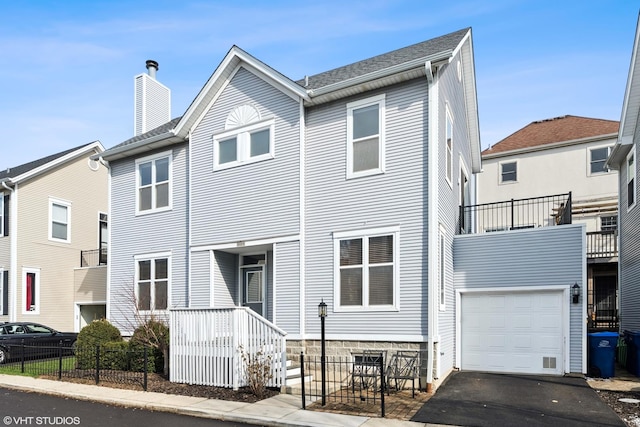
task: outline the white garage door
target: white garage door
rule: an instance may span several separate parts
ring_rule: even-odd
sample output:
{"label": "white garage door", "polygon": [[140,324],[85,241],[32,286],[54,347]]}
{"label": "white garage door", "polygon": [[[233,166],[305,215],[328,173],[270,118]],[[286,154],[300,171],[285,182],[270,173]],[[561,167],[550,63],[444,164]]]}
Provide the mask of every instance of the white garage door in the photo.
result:
{"label": "white garage door", "polygon": [[509,373],[548,374],[563,374],[563,293],[559,291],[536,291],[538,292],[472,293],[461,294],[461,369],[468,370]]}

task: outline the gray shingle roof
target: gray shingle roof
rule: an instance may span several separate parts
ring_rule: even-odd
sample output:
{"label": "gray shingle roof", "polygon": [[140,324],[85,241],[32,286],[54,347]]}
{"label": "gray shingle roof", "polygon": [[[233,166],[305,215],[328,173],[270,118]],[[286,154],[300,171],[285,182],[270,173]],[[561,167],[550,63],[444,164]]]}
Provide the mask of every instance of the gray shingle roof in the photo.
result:
{"label": "gray shingle roof", "polygon": [[[348,65],[314,75],[308,77],[308,84],[307,89],[316,89],[343,81],[381,70],[419,58],[426,57],[437,53],[455,49],[459,44],[462,39],[468,32],[470,28],[465,28],[455,32],[405,47]],[[306,81],[302,79],[295,82],[304,87]]]}
{"label": "gray shingle roof", "polygon": [[174,118],[170,121],[147,132],[133,137],[125,141],[110,148],[109,150],[120,147],[132,144],[136,142],[150,138],[167,132],[174,128],[178,123],[182,117],[182,116]]}
{"label": "gray shingle roof", "polygon": [[13,178],[28,172],[64,156],[75,151],[80,149],[86,146],[94,144],[92,141],[91,143],[78,146],[55,154],[44,157],[40,159],[29,162],[15,167],[11,167],[7,169],[0,171],[0,180],[7,178]]}

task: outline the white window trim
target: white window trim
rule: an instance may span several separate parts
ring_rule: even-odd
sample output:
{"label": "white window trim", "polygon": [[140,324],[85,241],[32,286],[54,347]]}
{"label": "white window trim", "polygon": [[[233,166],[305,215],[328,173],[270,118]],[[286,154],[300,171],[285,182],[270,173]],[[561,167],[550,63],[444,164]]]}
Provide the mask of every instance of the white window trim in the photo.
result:
{"label": "white window trim", "polygon": [[2,237],[5,235],[4,224],[4,198],[5,194],[1,192],[0,193],[0,237]]}
{"label": "white window trim", "polygon": [[[498,184],[500,185],[504,185],[515,184],[519,182],[519,161],[517,160],[506,160],[498,163]],[[505,164],[510,164],[515,162],[516,166],[516,179],[512,181],[503,181],[502,176],[503,175],[502,170],[502,165]]]}
{"label": "white window trim", "polygon": [[[445,136],[444,140],[445,160],[445,178],[451,189],[453,189],[453,160],[454,130],[454,123],[453,116],[447,103],[445,110]],[[449,147],[448,140],[447,129],[447,125],[450,121],[451,125],[451,147]]]}
{"label": "white window trim", "polygon": [[[350,179],[380,174],[385,173],[385,144],[386,128],[385,124],[386,108],[385,103],[386,95],[382,94],[376,96],[348,103],[347,104],[347,143],[346,174],[346,179]],[[378,104],[379,124],[378,140],[379,144],[378,156],[379,154],[378,163],[379,167],[362,171],[353,172],[353,142],[353,111],[362,108],[374,105]]]}
{"label": "white window trim", "polygon": [[[59,199],[49,197],[49,211],[48,234],[48,239],[51,241],[65,243],[71,243],[71,202],[66,201]],[[65,206],[67,210],[67,239],[61,239],[53,237],[53,205]]]}
{"label": "white window trim", "polygon": [[[4,288],[3,290],[4,284],[4,274],[6,270],[4,268],[0,268],[0,315],[2,315],[3,311],[4,305],[8,303],[8,301],[4,301]],[[7,312],[8,314],[8,309]]]}
{"label": "white window trim", "polygon": [[[395,226],[340,232],[334,232],[332,236],[334,243],[334,255],[333,259],[334,267],[334,297],[333,312],[370,312],[399,311],[400,307],[399,292],[400,250],[400,228]],[[353,238],[362,238],[363,240],[373,237],[384,236],[386,235],[393,235],[393,263],[394,267],[393,278],[393,303],[389,305],[382,305],[368,306],[368,279],[367,273],[363,267],[363,306],[340,306],[340,241]],[[367,245],[363,244],[363,254]]]}
{"label": "white window trim", "polygon": [[587,176],[599,176],[610,173],[610,168],[606,168],[601,172],[594,172],[596,173],[591,172],[591,162],[592,164],[591,154],[592,150],[595,150],[604,148],[608,148],[607,159],[611,152],[613,145],[600,145],[596,146],[588,147],[586,151],[587,159]]}
{"label": "white window trim", "polygon": [[[626,170],[626,179],[625,192],[627,192],[627,212],[631,211],[635,207],[637,203],[637,189],[638,185],[637,178],[637,163],[638,159],[636,155],[636,148],[635,144],[634,144],[626,158],[626,164],[625,162]],[[634,200],[633,204],[629,205],[628,202],[628,186],[630,182],[629,175],[629,171],[628,162],[632,156],[634,160],[633,169],[633,175],[634,183],[633,188]]]}
{"label": "white window trim", "polygon": [[[42,302],[40,296],[41,296],[40,287],[41,274],[39,268],[30,268],[22,267],[22,281],[21,298],[22,314],[27,315],[39,315]],[[34,311],[30,311],[26,310],[26,278],[28,273],[35,273],[35,283],[36,303]]]}
{"label": "white window trim", "polygon": [[439,259],[438,267],[439,303],[439,307],[440,311],[446,311],[446,281],[447,277],[446,272],[446,230],[442,224],[439,225],[438,250],[438,261]]}
{"label": "white window trim", "polygon": [[[275,118],[257,121],[245,126],[235,128],[213,136],[213,170],[216,171],[275,158]],[[269,152],[261,155],[250,157],[250,134],[259,131],[269,129]],[[219,164],[219,142],[236,137],[237,150],[236,157],[236,161]]]}
{"label": "white window trim", "polygon": [[167,309],[157,309],[153,308],[155,304],[153,290],[151,294],[150,310],[138,310],[142,314],[159,313],[168,312],[171,306],[172,276],[172,255],[170,250],[166,252],[162,252],[136,255],[134,257],[134,285],[135,305],[137,308],[139,296],[138,286],[139,280],[139,261],[154,261],[152,260],[167,258]]}
{"label": "white window trim", "polygon": [[[143,215],[172,210],[173,170],[172,172],[173,158],[172,151],[167,151],[163,152],[141,158],[135,160],[135,189],[136,193],[135,202],[135,216]],[[154,208],[155,202],[155,191],[152,191],[152,208],[145,210],[140,210],[140,180],[139,165],[143,163],[152,162],[152,186],[155,187],[157,183],[155,181],[155,161],[163,158],[168,158],[168,206],[159,208]]]}

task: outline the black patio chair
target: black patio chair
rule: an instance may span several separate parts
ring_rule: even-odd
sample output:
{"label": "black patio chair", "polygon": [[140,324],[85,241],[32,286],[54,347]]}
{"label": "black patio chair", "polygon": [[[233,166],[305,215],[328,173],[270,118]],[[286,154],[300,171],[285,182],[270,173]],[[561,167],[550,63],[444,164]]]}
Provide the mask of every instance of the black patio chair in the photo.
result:
{"label": "black patio chair", "polygon": [[390,394],[391,385],[393,380],[395,390],[399,391],[409,379],[412,381],[412,397],[415,397],[415,380],[418,379],[419,383],[419,387],[421,387],[419,375],[420,357],[419,351],[398,351],[392,355],[386,373],[387,380],[386,378],[387,393]]}
{"label": "black patio chair", "polygon": [[352,392],[355,393],[355,387],[358,386],[359,390],[370,388],[375,392],[382,387],[382,377],[384,374],[384,363],[386,356],[386,350],[365,350],[362,352],[356,353],[352,353],[353,359],[353,364],[351,378]]}

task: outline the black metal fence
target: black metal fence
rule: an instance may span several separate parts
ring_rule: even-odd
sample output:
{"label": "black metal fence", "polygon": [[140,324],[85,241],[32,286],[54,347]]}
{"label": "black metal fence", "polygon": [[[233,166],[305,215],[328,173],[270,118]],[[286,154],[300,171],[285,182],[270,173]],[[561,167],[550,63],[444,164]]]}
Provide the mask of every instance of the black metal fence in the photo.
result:
{"label": "black metal fence", "polygon": [[71,346],[61,341],[56,345],[31,343],[23,341],[19,344],[5,345],[7,358],[4,364],[0,365],[0,373],[18,373],[62,379],[83,379],[93,381],[98,385],[101,381],[115,383],[140,385],[146,392],[148,379],[149,363],[149,350],[146,346],[135,350],[126,345]]}
{"label": "black metal fence", "polygon": [[[307,399],[315,405],[333,403],[374,406],[379,406],[380,416],[385,417],[385,372],[386,368],[385,352],[377,352],[373,351],[349,356],[337,356],[325,357],[324,364],[321,356],[309,356],[301,353],[299,362],[300,366],[302,405],[303,409],[307,409]],[[323,367],[325,371],[325,386],[323,389],[321,380]]]}
{"label": "black metal fence", "polygon": [[458,234],[467,234],[530,228],[567,224],[572,224],[572,204],[571,191],[570,193],[522,199],[513,199],[505,201],[466,206],[460,206],[459,212],[458,229]]}
{"label": "black metal fence", "polygon": [[93,267],[98,266],[107,265],[107,248],[101,248],[103,249],[85,250],[81,251],[81,267]]}

